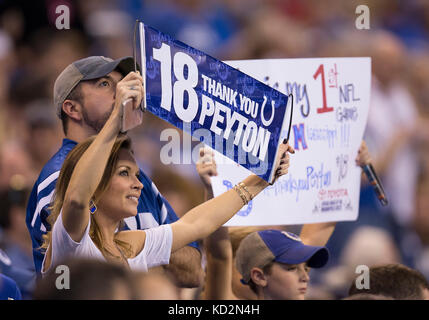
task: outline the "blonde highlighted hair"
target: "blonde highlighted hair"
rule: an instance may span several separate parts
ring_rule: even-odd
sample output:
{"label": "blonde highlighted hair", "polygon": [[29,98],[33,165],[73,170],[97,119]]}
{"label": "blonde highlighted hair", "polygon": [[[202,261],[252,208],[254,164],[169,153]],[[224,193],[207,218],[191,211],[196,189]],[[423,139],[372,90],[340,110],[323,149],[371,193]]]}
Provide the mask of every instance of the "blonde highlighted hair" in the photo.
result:
{"label": "blonde highlighted hair", "polygon": [[[47,219],[51,227],[51,231],[43,236],[43,243],[40,249],[47,250],[52,239],[52,228],[58,217],[62,208],[66,192],[73,172],[76,165],[84,153],[89,147],[96,137],[94,136],[80,143],[69,152],[63,164],[57,181],[53,199],[49,208],[51,213]],[[119,135],[116,140],[110,154],[107,164],[100,182],[97,188],[91,198],[96,206],[108,187],[117,165],[120,150],[123,149],[131,151],[131,141],[129,137],[125,135]],[[91,224],[89,234],[92,240],[106,259],[110,256],[117,257],[105,248],[102,234],[94,216],[90,213]],[[132,248],[128,243],[115,239],[115,242],[120,248],[126,258],[130,258],[132,254]],[[120,223],[119,230],[123,226],[123,222]]]}

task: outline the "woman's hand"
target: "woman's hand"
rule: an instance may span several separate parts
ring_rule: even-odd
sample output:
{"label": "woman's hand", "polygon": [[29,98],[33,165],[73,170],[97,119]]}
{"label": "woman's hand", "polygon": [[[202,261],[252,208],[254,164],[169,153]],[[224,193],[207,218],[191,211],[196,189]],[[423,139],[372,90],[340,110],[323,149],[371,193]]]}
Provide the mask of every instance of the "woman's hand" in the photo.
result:
{"label": "woman's hand", "polygon": [[282,144],[279,146],[279,150],[276,162],[274,178],[271,184],[273,184],[280,177],[288,173],[290,158],[289,153],[290,153],[294,154],[295,152],[294,148],[287,143],[286,143],[285,139]]}
{"label": "woman's hand", "polygon": [[199,153],[200,157],[196,164],[196,168],[202,182],[203,182],[204,186],[207,190],[211,190],[211,182],[210,178],[213,176],[217,176],[217,167],[216,163],[214,159],[214,152],[207,148],[200,148]]}

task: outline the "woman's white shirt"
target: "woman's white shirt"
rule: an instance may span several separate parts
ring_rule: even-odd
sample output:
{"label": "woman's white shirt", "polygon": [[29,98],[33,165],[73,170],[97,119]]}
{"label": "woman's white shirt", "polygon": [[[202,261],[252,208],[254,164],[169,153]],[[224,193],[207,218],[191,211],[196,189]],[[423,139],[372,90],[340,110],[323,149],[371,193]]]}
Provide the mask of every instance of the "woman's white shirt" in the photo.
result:
{"label": "woman's white shirt", "polygon": [[[44,271],[45,257],[42,264],[42,275],[46,274],[52,267],[60,264],[64,260],[71,257],[96,259],[106,261],[100,250],[96,246],[89,235],[91,220],[90,218],[83,236],[80,242],[77,242],[72,239],[63,226],[62,215],[62,211],[56,221],[52,229],[52,236],[50,245],[51,249],[51,263],[48,270]],[[143,249],[133,258],[127,260],[131,270],[146,271],[150,268],[161,265],[165,265],[169,263],[172,245],[172,230],[170,224],[165,224],[157,227],[144,230],[146,237]]]}

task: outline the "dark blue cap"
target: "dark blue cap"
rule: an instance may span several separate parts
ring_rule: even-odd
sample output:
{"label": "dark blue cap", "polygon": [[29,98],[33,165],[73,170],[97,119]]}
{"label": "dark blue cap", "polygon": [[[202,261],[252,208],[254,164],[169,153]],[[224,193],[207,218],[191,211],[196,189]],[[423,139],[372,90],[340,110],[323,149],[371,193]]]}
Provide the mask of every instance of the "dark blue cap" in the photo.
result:
{"label": "dark blue cap", "polygon": [[274,261],[287,264],[298,264],[306,262],[309,267],[314,268],[318,268],[322,267],[328,262],[329,256],[329,252],[326,247],[318,246],[312,246],[303,244],[299,236],[289,232],[277,230],[262,230],[264,231],[254,232],[245,237],[241,242],[237,250],[236,259],[236,267],[243,277],[244,283],[247,283],[250,279],[250,270],[254,267],[262,268]]}
{"label": "dark blue cap", "polygon": [[276,230],[266,230],[257,232],[274,256],[274,261],[289,264],[298,264],[306,262],[309,267],[314,268],[321,268],[328,262],[329,256],[329,252],[326,247],[316,246],[311,246],[303,244],[299,236],[289,232]]}

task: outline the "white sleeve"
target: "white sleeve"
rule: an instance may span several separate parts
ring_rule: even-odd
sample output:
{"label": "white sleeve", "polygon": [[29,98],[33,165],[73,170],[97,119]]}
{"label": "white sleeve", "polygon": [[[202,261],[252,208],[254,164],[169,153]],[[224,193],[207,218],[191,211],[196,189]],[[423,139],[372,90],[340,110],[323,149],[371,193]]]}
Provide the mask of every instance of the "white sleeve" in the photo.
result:
{"label": "white sleeve", "polygon": [[170,224],[166,224],[157,227],[144,230],[146,234],[145,244],[143,250],[138,256],[144,255],[146,257],[147,267],[149,268],[161,265],[165,265],[169,263],[171,253],[172,243],[172,230]]}
{"label": "white sleeve", "polygon": [[51,246],[51,264],[49,270],[52,266],[56,266],[68,257],[75,255],[78,249],[83,243],[89,239],[90,219],[86,228],[83,236],[79,243],[72,239],[66,230],[63,225],[62,216],[62,210],[55,222],[52,231]]}

